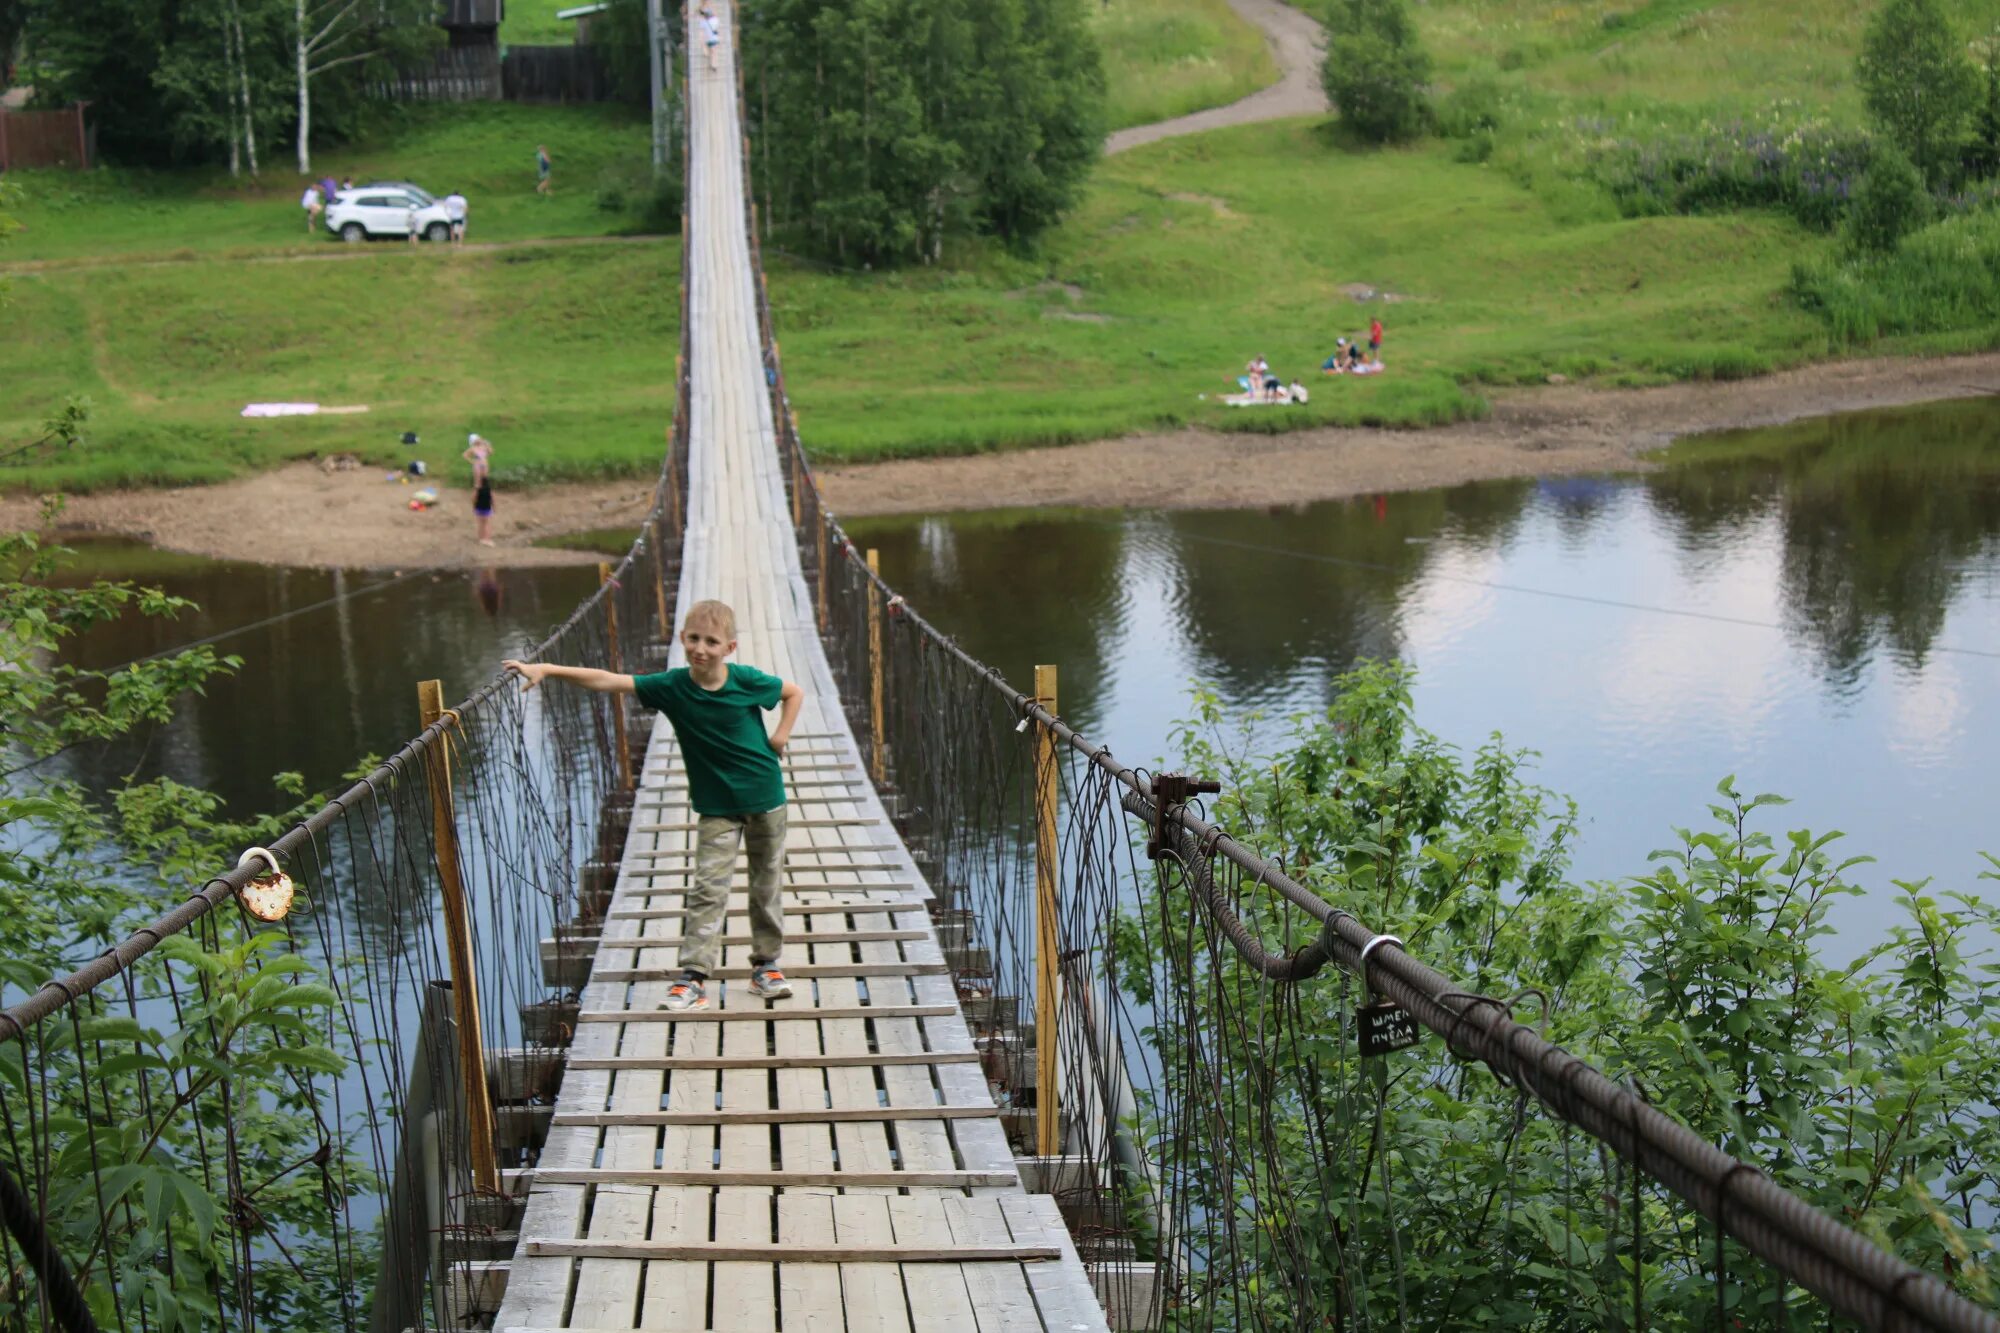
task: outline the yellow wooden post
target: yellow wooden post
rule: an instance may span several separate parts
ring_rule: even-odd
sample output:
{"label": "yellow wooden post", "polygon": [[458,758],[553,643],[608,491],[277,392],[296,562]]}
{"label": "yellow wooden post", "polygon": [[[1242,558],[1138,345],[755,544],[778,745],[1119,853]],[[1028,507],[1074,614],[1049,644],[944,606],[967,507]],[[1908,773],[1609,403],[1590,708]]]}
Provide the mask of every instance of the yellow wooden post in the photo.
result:
{"label": "yellow wooden post", "polygon": [[830,574],[828,563],[828,538],[825,517],[821,514],[818,523],[818,564],[817,610],[819,631],[824,634],[827,628],[828,616],[828,585]]}
{"label": "yellow wooden post", "polygon": [[666,584],[665,551],[662,520],[656,517],[651,521],[651,533],[654,546],[656,582],[656,614],[660,640],[670,645],[674,638],[673,627],[669,618],[669,602]]}
{"label": "yellow wooden post", "polygon": [[[882,647],[881,610],[875,585],[871,582],[866,588],[871,678],[872,757],[871,770],[875,783],[879,785],[884,781],[884,666]],[[871,547],[866,553],[867,567],[872,574],[879,575],[879,552]]]}
{"label": "yellow wooden post", "polygon": [[[633,785],[632,765],[623,694],[614,692],[609,696],[614,730],[614,744],[620,788],[628,791]],[[615,674],[623,671],[619,637],[615,591],[605,597],[608,648],[607,669]],[[599,562],[600,586],[612,582],[612,566],[607,562]]]}
{"label": "yellow wooden post", "polygon": [[[1037,1128],[1037,1154],[1047,1157],[1061,1153],[1058,1028],[1059,969],[1058,892],[1059,850],[1057,828],[1059,781],[1056,737],[1052,729],[1038,721],[1035,728],[1036,928],[1037,986],[1036,990]],[[1035,700],[1052,714],[1057,712],[1057,668],[1053,665],[1036,665],[1034,675]]]}
{"label": "yellow wooden post", "polygon": [[[497,1194],[501,1193],[496,1154],[494,1111],[487,1082],[472,943],[453,808],[448,752],[442,732],[437,742],[426,751],[425,761],[432,811],[435,859],[440,877],[459,1051],[459,1064],[468,1115],[467,1142],[475,1192]],[[421,724],[427,729],[445,715],[441,683],[433,679],[417,685]]]}

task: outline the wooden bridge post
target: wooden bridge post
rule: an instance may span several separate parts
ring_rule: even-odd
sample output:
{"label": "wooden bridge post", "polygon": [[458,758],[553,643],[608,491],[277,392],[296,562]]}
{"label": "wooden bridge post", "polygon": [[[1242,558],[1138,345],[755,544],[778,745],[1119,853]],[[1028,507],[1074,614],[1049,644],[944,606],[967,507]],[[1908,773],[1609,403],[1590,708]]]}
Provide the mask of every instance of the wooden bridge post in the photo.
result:
{"label": "wooden bridge post", "polygon": [[[435,861],[439,871],[459,1050],[459,1074],[463,1081],[468,1122],[467,1143],[475,1192],[496,1195],[501,1193],[496,1154],[494,1110],[487,1083],[474,960],[452,796],[446,733],[441,733],[437,742],[424,756],[432,810]],[[421,724],[427,729],[445,715],[440,680],[427,680],[417,685]]]}
{"label": "wooden bridge post", "polygon": [[[884,780],[884,668],[881,625],[881,609],[878,599],[878,590],[872,582],[865,589],[867,603],[871,682],[871,770],[874,782],[879,786]],[[879,553],[874,547],[866,551],[866,563],[871,574],[879,575]]]}
{"label": "wooden bridge post", "polygon": [[[626,730],[624,696],[618,692],[609,695],[612,714],[620,790],[632,790],[633,776],[629,737]],[[605,598],[608,647],[607,669],[615,674],[623,671],[619,640],[615,592]],[[600,587],[612,582],[612,566],[607,562],[599,562]]]}
{"label": "wooden bridge post", "polygon": [[[1046,724],[1035,724],[1036,966],[1037,1154],[1045,1158],[1061,1154],[1058,1019],[1059,978],[1058,879],[1060,852],[1057,833],[1059,782],[1056,735]],[[1037,664],[1034,673],[1035,701],[1054,715],[1058,708],[1058,671],[1055,665]]]}
{"label": "wooden bridge post", "polygon": [[674,628],[669,617],[669,602],[666,584],[665,549],[662,519],[655,517],[650,524],[655,557],[656,611],[659,639],[668,646],[669,657],[674,636]]}
{"label": "wooden bridge post", "polygon": [[817,516],[818,539],[818,559],[817,602],[818,628],[823,635],[826,631],[828,619],[828,584],[830,576],[828,561],[828,539],[826,518],[823,513]]}

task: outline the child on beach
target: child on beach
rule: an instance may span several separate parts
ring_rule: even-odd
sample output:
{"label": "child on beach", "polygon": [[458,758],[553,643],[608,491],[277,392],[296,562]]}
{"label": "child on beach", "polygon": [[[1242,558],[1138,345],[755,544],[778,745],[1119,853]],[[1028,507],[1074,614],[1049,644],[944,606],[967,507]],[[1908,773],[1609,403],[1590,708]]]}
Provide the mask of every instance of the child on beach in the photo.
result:
{"label": "child on beach", "polygon": [[468,447],[461,456],[472,464],[475,493],[473,507],[476,520],[476,539],[481,546],[494,546],[491,536],[491,522],[494,508],[490,464],[493,447],[491,443],[475,432],[468,435]]}
{"label": "child on beach", "polygon": [[[635,694],[641,704],[666,714],[683,751],[691,803],[697,816],[695,869],[679,951],[681,977],[669,989],[662,1008],[673,1011],[708,1008],[705,984],[720,965],[722,933],[738,847],[747,843],[750,875],[749,912],[752,935],[750,992],[763,999],[783,999],[793,992],[778,965],[784,931],[781,888],[787,830],[786,795],[779,761],[803,704],[801,687],[747,665],[727,661],[737,648],[734,611],[722,601],[696,602],[683,623],[680,638],[689,666],[637,677],[588,668],[507,660],[502,666],[523,676],[528,690],[544,679],[566,680],[596,692]],[[767,737],[759,711],[779,708],[778,726]]]}

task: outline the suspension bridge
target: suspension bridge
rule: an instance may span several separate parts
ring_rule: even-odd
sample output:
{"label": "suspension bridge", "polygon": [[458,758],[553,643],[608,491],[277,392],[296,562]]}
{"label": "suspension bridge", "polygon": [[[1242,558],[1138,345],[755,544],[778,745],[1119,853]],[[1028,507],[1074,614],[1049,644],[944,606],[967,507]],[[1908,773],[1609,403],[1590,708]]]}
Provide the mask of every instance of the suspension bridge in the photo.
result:
{"label": "suspension bridge", "polygon": [[[1052,669],[1020,692],[905,606],[822,506],[792,418],[763,278],[732,32],[714,72],[684,27],[687,188],[677,409],[654,505],[632,550],[537,653],[625,672],[675,662],[675,605],[717,596],[737,609],[741,658],[805,686],[805,711],[783,759],[792,809],[784,893],[790,1000],[750,996],[746,901],[738,875],[712,1010],[663,1012],[693,865],[694,823],[670,728],[616,698],[491,681],[453,707],[419,685],[420,733],[362,779],[87,965],[26,992],[0,1019],[0,1329],[687,1330],[1289,1328],[1868,1328],[2000,1331],[1992,1312],[1669,1118],[1514,1015],[1519,1002],[1466,989],[1207,820],[1192,780],[1137,772],[1061,720]],[[1411,1183],[1385,1124],[1391,1058],[1404,1076],[1485,1088],[1503,1139],[1488,1169]],[[1464,1266],[1402,1240],[1401,1218],[1420,1204],[1441,1211]],[[276,925],[238,908],[279,866],[301,897]],[[1563,1166],[1531,1189],[1518,1179],[1529,1127]],[[1301,1003],[1338,986],[1338,1008]]]}

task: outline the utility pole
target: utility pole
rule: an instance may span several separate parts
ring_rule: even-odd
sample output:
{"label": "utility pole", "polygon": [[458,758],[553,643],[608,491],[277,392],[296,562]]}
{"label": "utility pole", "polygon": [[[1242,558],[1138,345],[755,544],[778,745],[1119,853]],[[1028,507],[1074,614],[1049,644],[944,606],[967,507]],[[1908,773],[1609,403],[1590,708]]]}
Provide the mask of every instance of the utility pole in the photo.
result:
{"label": "utility pole", "polygon": [[650,98],[652,121],[652,164],[656,178],[665,172],[668,157],[664,58],[667,40],[662,0],[647,0],[649,64],[651,77]]}

